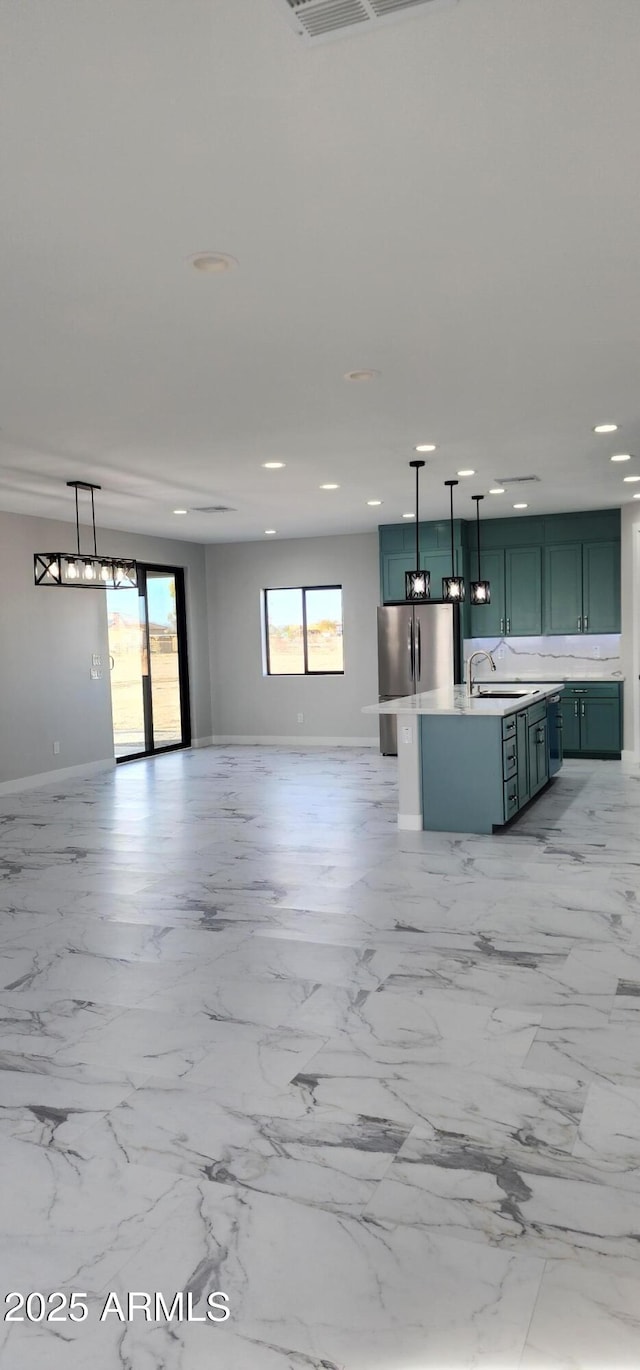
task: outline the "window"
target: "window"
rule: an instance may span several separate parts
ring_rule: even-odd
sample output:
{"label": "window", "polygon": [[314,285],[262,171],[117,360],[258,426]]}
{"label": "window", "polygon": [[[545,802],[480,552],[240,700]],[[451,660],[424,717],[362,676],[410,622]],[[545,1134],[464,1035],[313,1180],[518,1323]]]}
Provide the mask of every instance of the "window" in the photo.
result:
{"label": "window", "polygon": [[264,591],[265,637],[266,643],[266,672],[270,675],[344,674],[343,643],[342,586],[322,586],[316,587],[269,589]]}

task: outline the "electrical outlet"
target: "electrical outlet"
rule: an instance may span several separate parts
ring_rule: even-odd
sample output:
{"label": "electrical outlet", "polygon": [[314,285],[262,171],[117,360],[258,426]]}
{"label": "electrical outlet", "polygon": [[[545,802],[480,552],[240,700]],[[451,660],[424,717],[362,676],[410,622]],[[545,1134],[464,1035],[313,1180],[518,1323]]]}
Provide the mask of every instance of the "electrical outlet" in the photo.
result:
{"label": "electrical outlet", "polygon": [[300,725],[304,720],[304,716],[302,712],[297,713],[297,721]]}
{"label": "electrical outlet", "polygon": [[60,755],[60,741],[53,741],[53,755]]}
{"label": "electrical outlet", "polygon": [[90,678],[93,680],[98,680],[102,678],[102,670],[91,666],[90,673]]}
{"label": "electrical outlet", "polygon": [[506,653],[503,645],[498,648],[496,655],[497,655],[499,659],[504,659]]}
{"label": "electrical outlet", "polygon": [[595,644],[593,649],[593,653],[595,658],[600,658],[600,646],[597,644]]}
{"label": "electrical outlet", "polygon": [[102,667],[102,658],[101,654],[97,653],[92,653],[92,667]]}

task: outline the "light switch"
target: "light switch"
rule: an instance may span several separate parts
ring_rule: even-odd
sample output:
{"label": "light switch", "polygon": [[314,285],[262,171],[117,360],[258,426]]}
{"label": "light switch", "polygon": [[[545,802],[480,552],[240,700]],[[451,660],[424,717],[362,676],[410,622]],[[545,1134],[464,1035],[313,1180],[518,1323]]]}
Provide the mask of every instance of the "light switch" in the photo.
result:
{"label": "light switch", "polygon": [[92,667],[90,674],[92,680],[97,680],[102,679],[102,671],[96,667]]}
{"label": "light switch", "polygon": [[403,725],[401,730],[402,736],[402,740],[404,744],[410,744],[412,740],[412,729],[411,725]]}
{"label": "light switch", "polygon": [[92,667],[102,667],[102,658],[101,654],[97,653],[93,653],[92,658]]}

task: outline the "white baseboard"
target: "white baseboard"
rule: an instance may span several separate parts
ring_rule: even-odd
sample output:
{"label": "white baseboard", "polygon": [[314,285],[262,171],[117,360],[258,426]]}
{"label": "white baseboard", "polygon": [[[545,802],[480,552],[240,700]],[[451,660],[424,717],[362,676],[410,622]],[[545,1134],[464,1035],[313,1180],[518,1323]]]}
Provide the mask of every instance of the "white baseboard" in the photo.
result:
{"label": "white baseboard", "polygon": [[209,747],[215,744],[216,739],[212,736],[197,738],[192,738],[190,746],[194,749],[197,749]]}
{"label": "white baseboard", "polygon": [[632,750],[623,750],[621,754],[621,761],[623,766],[628,767],[634,767],[640,765],[640,753]]}
{"label": "white baseboard", "polygon": [[417,815],[411,814],[407,815],[403,814],[398,814],[397,825],[399,829],[409,831],[423,831],[423,820],[421,815]]}
{"label": "white baseboard", "polygon": [[115,768],[115,757],[102,760],[53,770],[0,783],[0,795],[17,793],[39,787],[62,782],[77,777],[87,777],[98,772]]}
{"label": "white baseboard", "polygon": [[258,745],[291,747],[301,750],[313,747],[323,747],[327,748],[344,747],[354,748],[359,747],[379,747],[379,737],[335,737],[293,736],[267,735],[215,735],[212,739],[213,745]]}

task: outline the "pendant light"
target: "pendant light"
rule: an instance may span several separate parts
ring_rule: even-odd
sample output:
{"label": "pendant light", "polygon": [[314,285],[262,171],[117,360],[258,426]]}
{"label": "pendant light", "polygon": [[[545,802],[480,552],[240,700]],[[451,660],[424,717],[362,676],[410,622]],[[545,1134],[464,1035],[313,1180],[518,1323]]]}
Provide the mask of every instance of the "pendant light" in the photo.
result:
{"label": "pendant light", "polygon": [[425,464],[424,460],[416,460],[410,461],[410,467],[414,468],[416,473],[416,510],[415,514],[416,528],[416,551],[415,562],[416,570],[405,572],[405,600],[410,601],[424,601],[430,598],[430,572],[420,569],[419,536],[419,471]]}
{"label": "pendant light", "polygon": [[461,603],[465,597],[465,585],[464,578],[455,574],[455,566],[454,528],[453,509],[453,488],[458,485],[458,480],[447,480],[444,485],[450,488],[450,523],[451,545],[451,575],[442,579],[442,597],[444,601]]}
{"label": "pendant light", "polygon": [[[76,536],[77,552],[34,553],[34,579],[36,586],[50,586],[80,588],[106,588],[113,589],[137,587],[137,566],[134,560],[97,555],[94,491],[101,489],[99,485],[81,481],[68,481],[67,486],[75,489]],[[93,553],[81,552],[78,497],[78,490],[90,492],[93,533]]]}
{"label": "pendant light", "polygon": [[478,579],[470,584],[470,602],[475,605],[489,604],[491,599],[490,582],[481,578],[480,526],[480,501],[485,497],[482,495],[475,495],[471,497],[476,503],[477,547],[477,567]]}

